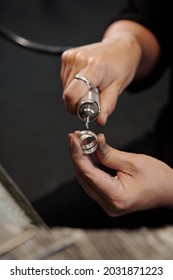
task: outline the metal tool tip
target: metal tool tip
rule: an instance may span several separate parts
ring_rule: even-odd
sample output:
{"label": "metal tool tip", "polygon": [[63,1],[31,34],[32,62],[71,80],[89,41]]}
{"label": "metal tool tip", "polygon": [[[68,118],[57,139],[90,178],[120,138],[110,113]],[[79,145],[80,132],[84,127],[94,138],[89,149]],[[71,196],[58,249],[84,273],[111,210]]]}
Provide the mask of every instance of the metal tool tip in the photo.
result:
{"label": "metal tool tip", "polygon": [[89,115],[87,118],[86,125],[86,127],[89,131]]}
{"label": "metal tool tip", "polygon": [[89,124],[90,123],[86,122],[86,127],[88,131],[89,129]]}

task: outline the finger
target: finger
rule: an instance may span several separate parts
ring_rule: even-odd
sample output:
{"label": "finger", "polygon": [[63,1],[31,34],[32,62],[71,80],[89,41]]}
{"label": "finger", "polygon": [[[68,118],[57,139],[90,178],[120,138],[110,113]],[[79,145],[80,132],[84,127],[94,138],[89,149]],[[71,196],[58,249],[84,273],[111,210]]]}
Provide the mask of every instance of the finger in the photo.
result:
{"label": "finger", "polygon": [[61,59],[61,64],[60,75],[63,86],[64,86],[64,77],[65,65],[65,61],[64,63]]}
{"label": "finger", "polygon": [[86,193],[97,203],[103,208],[107,208],[105,206],[105,200],[104,196],[101,195],[97,190],[97,188],[95,191],[95,187],[94,187],[90,184],[87,182],[86,178],[82,176],[83,175],[77,173],[77,177],[80,184]]}
{"label": "finger", "polygon": [[103,165],[107,167],[126,174],[129,174],[133,172],[135,168],[135,166],[133,163],[134,158],[135,160],[136,155],[133,153],[129,153],[120,151],[111,147],[108,145],[107,144],[105,138],[103,134],[99,134],[98,137],[98,147],[96,151],[96,155],[98,159]]}
{"label": "finger", "polygon": [[[71,81],[67,87],[67,88],[64,89],[63,97],[68,111],[72,113],[76,113],[77,107],[77,105],[81,97],[82,97],[89,92],[87,91],[89,90],[87,85],[84,81],[76,79],[75,80],[75,76],[76,72],[75,71],[71,73],[70,79]],[[81,71],[78,73],[80,74],[86,78],[91,84],[92,87],[96,87],[102,83],[104,76],[103,72],[95,70],[98,68],[96,67],[87,66],[86,68],[85,68]],[[73,80],[72,78],[73,75]]]}
{"label": "finger", "polygon": [[66,82],[65,87],[69,87],[68,86],[75,77],[77,73],[79,73],[85,69],[87,67],[88,63],[88,59],[86,55],[83,51],[75,50],[75,52],[73,52],[73,60],[71,62],[71,66],[73,66],[71,70],[70,72],[69,70],[68,76],[66,80]]}
{"label": "finger", "polygon": [[116,195],[116,189],[117,191],[117,195],[119,195],[120,187],[122,190],[122,184],[118,179],[111,176],[93,165],[93,164],[89,159],[89,158],[84,155],[80,146],[79,142],[77,138],[74,134],[69,134],[70,145],[71,149],[71,158],[78,177],[80,181],[90,195],[96,195],[100,197],[98,198],[97,196],[97,200],[99,199],[101,204],[101,200],[103,201],[111,198],[113,193],[115,197]]}
{"label": "finger", "polygon": [[61,72],[61,77],[63,84],[64,88],[66,84],[66,83],[71,71],[73,68],[75,63],[77,48],[73,48],[75,49],[70,49],[66,51],[62,54],[61,61],[62,61]]}
{"label": "finger", "polygon": [[73,164],[77,166],[79,171],[80,171],[81,166],[86,166],[86,168],[91,168],[93,167],[93,163],[90,156],[88,155],[84,155],[78,138],[78,133],[79,135],[80,131],[76,131],[73,133],[71,133],[68,135],[70,147],[70,154]]}
{"label": "finger", "polygon": [[78,48],[70,49],[63,53],[62,60],[62,64],[64,65],[62,68],[62,72],[61,72],[63,80],[64,87],[66,88],[74,78],[76,74],[88,65],[88,61],[86,53],[82,51],[82,47],[80,47]]}
{"label": "finger", "polygon": [[[109,196],[107,193],[108,190],[108,186],[106,186],[107,188],[105,188],[106,192],[106,196],[103,191],[102,193],[99,188],[96,184],[92,185],[91,182],[87,182],[86,178],[80,175],[78,175],[78,180],[81,185],[86,193],[99,205],[104,209],[107,214],[114,217],[119,215],[122,214],[123,210],[116,207],[115,201],[119,202],[118,201],[121,196],[121,194],[116,196],[116,200],[114,199],[112,200],[112,194],[111,192]],[[121,190],[123,189],[121,186]]]}
{"label": "finger", "polygon": [[61,70],[60,74],[63,85],[64,86],[66,79],[65,71],[68,64],[68,56],[67,54],[69,50],[67,51],[66,51],[62,54],[61,59]]}
{"label": "finger", "polygon": [[111,85],[104,89],[100,94],[100,113],[97,119],[97,123],[102,126],[106,124],[108,118],[114,110],[117,102],[118,97],[120,93],[120,90],[118,86],[114,84],[111,84]]}
{"label": "finger", "polygon": [[73,147],[71,151],[71,155],[74,166],[79,182],[88,195],[94,199],[109,215],[113,216],[117,216],[121,214],[126,212],[122,207],[122,202],[126,189],[123,183],[117,177],[113,177],[101,170],[94,166],[90,160],[89,162],[89,157],[84,156],[82,152],[77,138],[74,138],[74,134],[69,134],[69,138],[73,139]]}
{"label": "finger", "polygon": [[75,114],[76,114],[79,101],[81,97],[88,93],[88,88],[86,84],[84,82],[73,79],[72,81],[67,88],[64,89],[63,95],[63,99],[65,103],[66,108],[70,113]]}
{"label": "finger", "polygon": [[69,64],[66,64],[64,71],[63,78],[63,87],[64,89],[67,88],[68,84],[67,81],[71,72],[73,71],[73,66]]}

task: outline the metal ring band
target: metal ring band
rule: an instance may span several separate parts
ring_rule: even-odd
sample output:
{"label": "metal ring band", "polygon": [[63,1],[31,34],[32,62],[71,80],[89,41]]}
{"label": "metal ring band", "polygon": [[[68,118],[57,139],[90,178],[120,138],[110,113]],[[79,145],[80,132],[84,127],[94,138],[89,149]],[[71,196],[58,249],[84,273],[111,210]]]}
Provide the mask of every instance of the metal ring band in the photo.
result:
{"label": "metal ring band", "polygon": [[[84,154],[90,154],[95,152],[97,148],[98,143],[97,139],[97,135],[93,132],[89,130],[85,130],[81,131],[78,135],[78,136],[80,143],[82,149]],[[90,143],[84,143],[86,139],[86,142],[87,142],[87,139],[91,139],[89,138],[93,139]]]}
{"label": "metal ring band", "polygon": [[90,91],[91,88],[91,82],[86,78],[80,74],[78,73],[75,77],[75,78],[84,82],[87,86]]}

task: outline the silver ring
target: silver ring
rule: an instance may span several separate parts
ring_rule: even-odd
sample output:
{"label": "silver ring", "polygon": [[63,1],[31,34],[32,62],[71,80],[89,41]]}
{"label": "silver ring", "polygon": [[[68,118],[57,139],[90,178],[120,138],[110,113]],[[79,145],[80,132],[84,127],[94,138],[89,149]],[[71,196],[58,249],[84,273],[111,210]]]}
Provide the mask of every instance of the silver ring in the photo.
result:
{"label": "silver ring", "polygon": [[86,78],[80,74],[78,73],[75,77],[75,78],[84,82],[87,86],[90,91],[91,88],[91,82]]}
{"label": "silver ring", "polygon": [[80,144],[84,154],[90,154],[95,152],[97,148],[98,145],[97,136],[95,133],[89,130],[84,130],[82,131],[78,134],[78,138],[80,142]]}

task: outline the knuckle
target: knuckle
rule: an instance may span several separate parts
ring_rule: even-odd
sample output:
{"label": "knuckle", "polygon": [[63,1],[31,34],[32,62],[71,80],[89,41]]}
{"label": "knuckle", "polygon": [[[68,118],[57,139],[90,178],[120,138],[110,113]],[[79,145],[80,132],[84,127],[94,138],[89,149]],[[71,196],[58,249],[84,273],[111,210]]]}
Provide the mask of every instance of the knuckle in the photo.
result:
{"label": "knuckle", "polygon": [[87,62],[87,58],[85,52],[81,50],[77,52],[76,57],[76,63],[82,64],[81,63],[83,64]]}
{"label": "knuckle", "polygon": [[95,67],[95,71],[98,72],[98,71],[102,71],[102,70],[104,67],[104,63],[103,58],[94,56],[91,56],[89,59],[89,64]]}
{"label": "knuckle", "polygon": [[62,55],[62,61],[66,63],[69,63],[72,59],[74,57],[74,53],[75,53],[73,49],[69,49],[69,50],[64,51]]}

